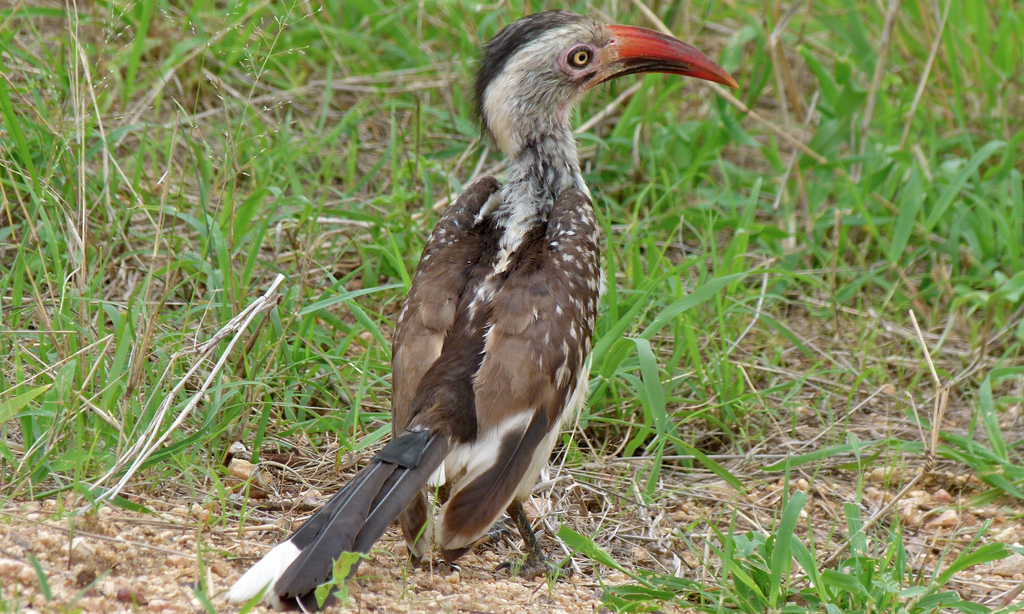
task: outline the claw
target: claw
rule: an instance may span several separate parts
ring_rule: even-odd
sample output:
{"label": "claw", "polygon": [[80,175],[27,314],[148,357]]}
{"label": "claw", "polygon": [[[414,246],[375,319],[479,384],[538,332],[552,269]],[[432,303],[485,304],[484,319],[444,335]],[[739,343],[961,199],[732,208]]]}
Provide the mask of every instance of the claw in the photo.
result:
{"label": "claw", "polygon": [[508,569],[510,575],[526,579],[532,579],[541,575],[551,578],[569,578],[575,572],[570,564],[571,558],[567,558],[557,564],[550,562],[543,555],[537,556],[531,555],[521,562],[512,560],[506,561],[496,566],[495,573]]}
{"label": "claw", "polygon": [[507,543],[511,540],[512,534],[512,530],[508,525],[508,521],[504,519],[498,522],[482,537],[473,546],[478,546],[487,543]]}

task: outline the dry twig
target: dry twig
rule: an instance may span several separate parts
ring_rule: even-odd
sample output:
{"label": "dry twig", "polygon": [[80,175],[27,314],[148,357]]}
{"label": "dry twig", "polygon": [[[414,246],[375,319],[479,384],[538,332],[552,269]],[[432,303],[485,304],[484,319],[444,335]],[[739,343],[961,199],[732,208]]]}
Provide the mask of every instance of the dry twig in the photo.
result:
{"label": "dry twig", "polygon": [[[183,355],[198,354],[194,364],[167,395],[150,424],[134,445],[121,456],[110,470],[93,485],[100,487],[118,473],[130,462],[130,466],[115,486],[104,492],[97,498],[96,503],[114,498],[125,487],[142,465],[182,423],[204,396],[225,364],[232,350],[252,321],[261,314],[268,312],[280,302],[282,296],[275,290],[284,280],[284,275],[278,275],[267,291],[225,325],[209,340],[198,346],[180,351],[171,359],[170,364]],[[221,341],[229,337],[230,341],[204,381],[193,394],[188,402],[171,425],[160,434],[160,428],[179,393]]]}

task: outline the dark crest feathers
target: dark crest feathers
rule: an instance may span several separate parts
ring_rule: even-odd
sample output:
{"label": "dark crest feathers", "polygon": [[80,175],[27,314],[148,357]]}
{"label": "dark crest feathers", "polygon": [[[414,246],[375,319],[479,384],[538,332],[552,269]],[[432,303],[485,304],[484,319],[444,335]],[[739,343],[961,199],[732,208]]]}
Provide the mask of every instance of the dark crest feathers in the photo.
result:
{"label": "dark crest feathers", "polygon": [[483,106],[486,90],[497,75],[501,73],[509,59],[513,56],[525,45],[550,29],[561,27],[583,20],[585,18],[571,11],[554,10],[538,13],[525,17],[502,28],[494,38],[484,45],[475,84],[475,107],[477,116],[481,123],[482,131],[487,134],[487,123]]}

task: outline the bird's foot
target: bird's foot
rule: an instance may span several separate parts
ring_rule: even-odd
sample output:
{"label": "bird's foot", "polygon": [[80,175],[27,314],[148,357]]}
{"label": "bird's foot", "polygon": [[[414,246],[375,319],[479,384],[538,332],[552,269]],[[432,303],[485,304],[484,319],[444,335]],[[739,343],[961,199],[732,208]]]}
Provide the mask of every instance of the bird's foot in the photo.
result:
{"label": "bird's foot", "polygon": [[409,569],[427,571],[432,573],[447,574],[461,571],[461,567],[455,563],[447,561],[441,558],[431,556],[417,557],[410,554],[409,561]]}
{"label": "bird's foot", "polygon": [[491,544],[508,543],[512,536],[512,528],[509,523],[508,519],[502,519],[495,523],[493,527],[472,545],[475,547],[485,544]]}
{"label": "bird's foot", "polygon": [[573,575],[573,569],[571,565],[571,558],[567,558],[559,563],[554,563],[548,560],[543,554],[532,553],[522,561],[507,561],[500,564],[495,568],[495,572],[507,569],[511,575],[526,579],[532,579],[538,576],[544,576],[551,579],[568,578]]}
{"label": "bird's foot", "polygon": [[432,574],[436,574],[446,576],[456,572],[461,572],[461,567],[454,563],[446,561],[440,558],[424,557],[411,566],[411,569]]}
{"label": "bird's foot", "polygon": [[457,572],[461,572],[461,567],[457,564],[453,562],[450,562],[442,560],[436,562],[435,572],[440,573],[445,573],[449,574]]}

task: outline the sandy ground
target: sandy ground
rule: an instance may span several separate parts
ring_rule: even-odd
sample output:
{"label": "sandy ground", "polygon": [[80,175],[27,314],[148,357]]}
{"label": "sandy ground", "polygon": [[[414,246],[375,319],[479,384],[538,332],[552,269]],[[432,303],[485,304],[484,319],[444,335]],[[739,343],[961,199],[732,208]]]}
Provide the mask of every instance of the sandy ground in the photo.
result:
{"label": "sandy ground", "polygon": [[[22,612],[55,612],[78,608],[86,612],[196,612],[204,609],[193,588],[203,582],[217,612],[238,611],[224,602],[223,594],[255,558],[268,551],[266,545],[286,535],[285,531],[256,531],[240,539],[236,529],[208,525],[209,512],[201,507],[171,507],[152,516],[108,507],[72,522],[50,518],[58,511],[56,501],[24,502],[7,507],[0,530],[0,575],[5,599],[19,603]],[[414,569],[407,562],[406,549],[396,528],[391,529],[349,584],[350,602],[328,611],[389,612],[593,612],[600,611],[602,588],[594,573],[578,573],[550,584],[545,579],[525,580],[510,577],[508,570],[495,570],[509,556],[518,556],[511,543],[489,544],[463,557],[454,569],[437,560]],[[603,581],[621,584],[629,578],[614,571]],[[40,583],[40,572],[46,577],[46,588]],[[259,606],[255,611],[273,611]]]}
{"label": "sandy ground", "polygon": [[[224,592],[249,566],[326,499],[314,487],[282,498],[264,495],[254,500],[241,534],[233,514],[220,514],[220,503],[178,504],[184,497],[133,496],[132,501],[155,511],[147,514],[108,507],[72,520],[60,509],[76,503],[67,498],[9,503],[0,515],[0,584],[4,601],[22,612],[204,612],[195,588],[203,585],[213,612],[238,612],[224,601]],[[623,484],[640,484],[635,464],[620,462],[577,470],[543,482],[526,508],[540,530],[541,541],[550,559],[562,559],[565,548],[552,534],[563,524],[593,538],[626,566],[679,574],[714,586],[716,577],[697,548],[712,526],[742,532],[772,526],[785,484],[781,482],[761,481],[739,495],[712,476],[697,471],[666,471],[659,506],[641,505],[626,496],[597,496],[603,480],[627,496]],[[451,569],[436,558],[420,568],[411,568],[398,530],[392,527],[349,585],[351,601],[328,611],[360,612],[573,613],[602,611],[602,587],[629,582],[624,574],[595,566],[582,555],[573,557],[574,575],[553,582],[512,578],[498,564],[521,556],[517,536],[478,547]],[[963,505],[987,488],[975,478],[946,471],[940,466],[919,481],[919,486],[897,500],[894,509],[903,522],[910,565],[930,575],[975,539],[1020,544],[1024,539],[1024,509],[1005,497],[983,505]],[[851,472],[841,481],[826,475],[794,479],[789,486],[809,493],[805,509],[820,559],[843,538],[842,504],[856,499],[857,480]],[[991,605],[1014,602],[1024,582],[1024,557],[1016,556],[959,573],[949,586],[964,598]],[[876,470],[861,477],[864,517],[892,501],[899,488],[891,483],[893,470]],[[666,605],[664,612],[694,612]],[[238,509],[239,494],[227,502]],[[587,484],[576,481],[585,472]]]}

